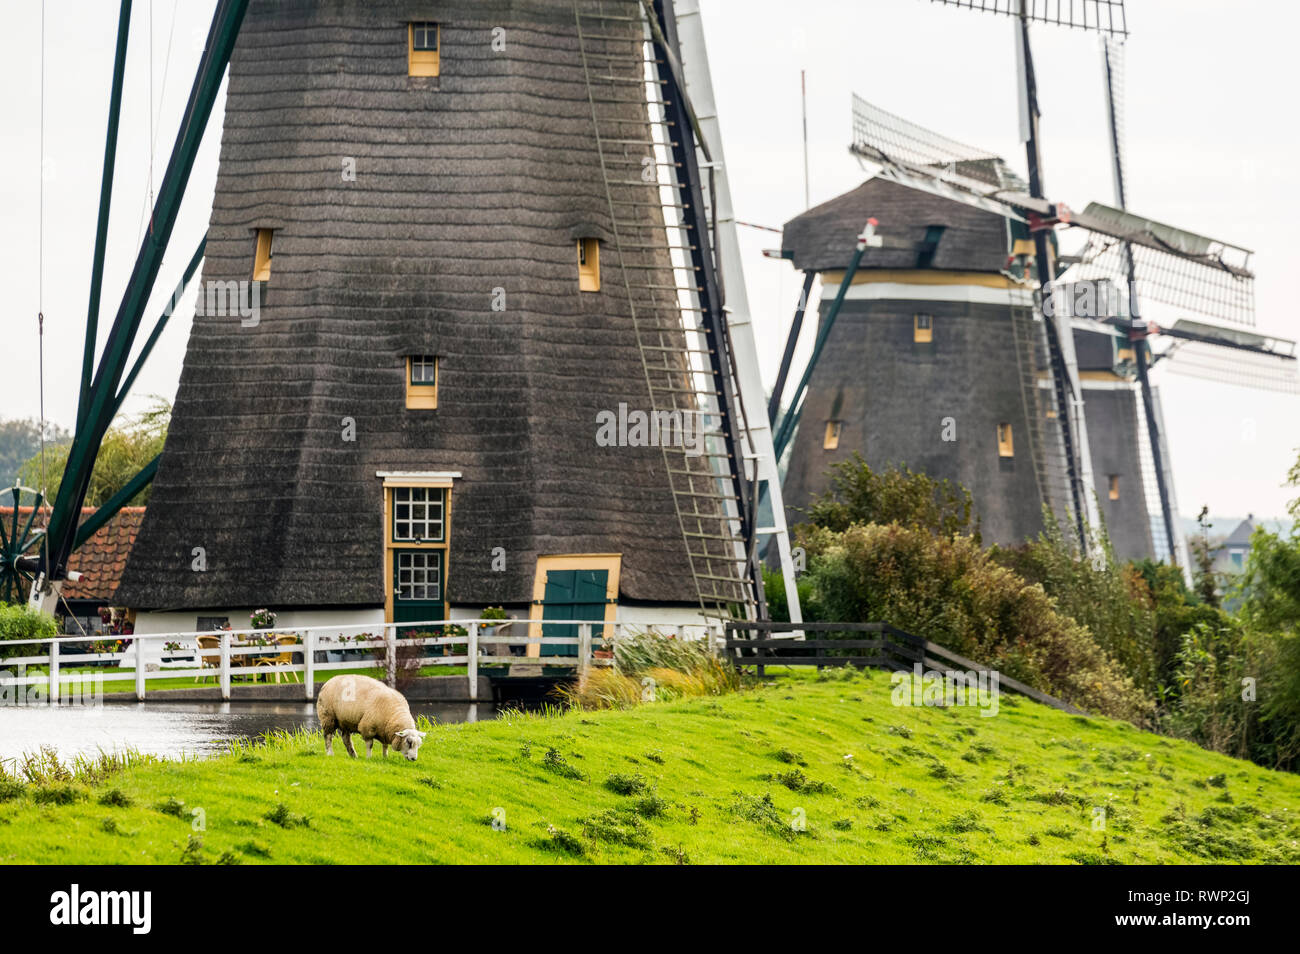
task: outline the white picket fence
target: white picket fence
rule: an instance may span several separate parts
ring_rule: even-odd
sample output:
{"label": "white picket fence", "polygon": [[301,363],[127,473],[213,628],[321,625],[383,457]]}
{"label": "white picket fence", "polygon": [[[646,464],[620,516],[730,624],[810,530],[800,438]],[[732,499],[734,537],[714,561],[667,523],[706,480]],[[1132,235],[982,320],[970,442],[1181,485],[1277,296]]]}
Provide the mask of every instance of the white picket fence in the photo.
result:
{"label": "white picket fence", "polygon": [[[215,678],[223,700],[230,700],[233,677],[301,678],[304,699],[314,700],[317,675],[332,671],[383,668],[390,684],[395,683],[398,667],[467,666],[470,699],[477,699],[481,665],[531,664],[575,668],[582,674],[594,665],[608,664],[608,660],[594,656],[599,646],[630,633],[651,631],[685,640],[705,640],[712,652],[726,644],[720,625],[608,621],[540,621],[436,620],[347,627],[276,628],[270,631],[238,630],[110,636],[77,636],[5,641],[4,647],[31,646],[41,654],[0,658],[0,694],[26,693],[30,687],[40,687],[51,705],[70,695],[72,703],[85,694],[86,681],[92,681],[97,692],[113,692],[112,683],[133,683],[136,698],[144,701],[150,681],[188,679],[200,682]],[[132,642],[121,652],[67,652],[63,646],[120,641]],[[458,626],[468,634],[400,637],[398,632]],[[490,654],[491,647],[539,647],[537,655]],[[546,629],[578,626],[578,636],[547,636]],[[258,645],[254,640],[296,636],[298,642]],[[546,655],[546,647],[575,647],[571,655]],[[443,647],[443,655],[408,653],[413,648]],[[198,637],[216,637],[216,647],[199,648]],[[342,661],[329,661],[330,654],[343,653]],[[449,647],[465,647],[454,656]],[[280,661],[287,654],[293,661]]]}

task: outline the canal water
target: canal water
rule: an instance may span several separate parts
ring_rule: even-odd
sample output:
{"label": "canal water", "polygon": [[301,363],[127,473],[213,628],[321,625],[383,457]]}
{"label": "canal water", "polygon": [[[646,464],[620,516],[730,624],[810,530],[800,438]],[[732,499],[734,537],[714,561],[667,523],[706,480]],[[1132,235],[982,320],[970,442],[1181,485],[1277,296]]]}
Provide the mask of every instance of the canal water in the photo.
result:
{"label": "canal water", "polygon": [[[318,729],[314,702],[243,701],[196,703],[149,702],[109,703],[97,706],[0,706],[0,760],[7,761],[49,745],[56,750],[61,760],[131,749],[163,757],[204,756],[223,751],[226,743],[236,739],[253,739],[270,730]],[[423,715],[438,724],[491,719],[497,714],[493,704],[411,702],[412,715]]]}

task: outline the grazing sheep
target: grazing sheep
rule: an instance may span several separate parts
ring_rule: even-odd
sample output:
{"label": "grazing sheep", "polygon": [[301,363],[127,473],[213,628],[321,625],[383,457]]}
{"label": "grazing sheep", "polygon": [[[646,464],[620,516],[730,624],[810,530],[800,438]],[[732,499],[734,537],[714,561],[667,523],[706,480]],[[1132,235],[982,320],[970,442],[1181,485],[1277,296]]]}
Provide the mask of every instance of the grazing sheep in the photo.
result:
{"label": "grazing sheep", "polygon": [[371,755],[373,743],[376,739],[380,741],[386,758],[390,744],[409,761],[415,761],[426,733],[416,729],[407,701],[400,693],[372,677],[345,675],[331,679],[322,687],[317,700],[317,714],[325,739],[326,755],[332,755],[332,737],[336,731],[341,733],[346,751],[352,757],[357,757],[350,737],[359,731],[366,743],[367,757]]}

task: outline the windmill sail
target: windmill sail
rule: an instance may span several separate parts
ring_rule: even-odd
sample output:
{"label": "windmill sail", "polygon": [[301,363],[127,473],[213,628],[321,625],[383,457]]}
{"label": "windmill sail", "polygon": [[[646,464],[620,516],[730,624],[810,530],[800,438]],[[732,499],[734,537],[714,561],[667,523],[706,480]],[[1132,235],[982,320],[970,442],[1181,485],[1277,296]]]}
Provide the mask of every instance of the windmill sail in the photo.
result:
{"label": "windmill sail", "polygon": [[1095,31],[1108,35],[1122,36],[1127,34],[1127,27],[1124,0],[930,0],[934,2],[980,12],[1024,17],[1032,22]]}

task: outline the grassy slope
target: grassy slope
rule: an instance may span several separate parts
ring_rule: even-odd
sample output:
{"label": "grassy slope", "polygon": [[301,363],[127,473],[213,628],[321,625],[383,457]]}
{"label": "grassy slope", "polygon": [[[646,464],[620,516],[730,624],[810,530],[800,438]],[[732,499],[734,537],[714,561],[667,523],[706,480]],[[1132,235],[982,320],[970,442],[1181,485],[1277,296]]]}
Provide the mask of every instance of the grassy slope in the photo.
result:
{"label": "grassy slope", "polygon": [[[646,705],[632,711],[520,717],[433,729],[417,763],[326,757],[319,736],[305,735],[202,762],[150,764],[127,769],[67,804],[38,804],[31,790],[0,802],[0,862],[179,862],[192,832],[189,808],[203,808],[206,824],[197,858],[284,863],[373,862],[545,862],[568,861],[1056,863],[1089,862],[1300,861],[1300,780],[1104,720],[1079,718],[1003,695],[1000,715],[983,719],[975,708],[897,708],[891,705],[887,674],[818,681],[809,673],[783,676],[763,688],[723,697]],[[664,803],[660,814],[645,796],[616,794],[605,782],[610,774],[642,774]],[[776,776],[796,770],[829,791],[793,790]],[[281,804],[310,825],[283,827],[263,817]],[[1108,806],[1107,845],[1091,826],[1093,806]],[[98,800],[114,789],[131,799],[127,807],[111,807]],[[184,818],[166,814],[157,807],[171,798],[185,802]],[[494,831],[488,820],[495,807],[505,809],[506,831]],[[807,832],[791,831],[793,811],[806,811]]]}

